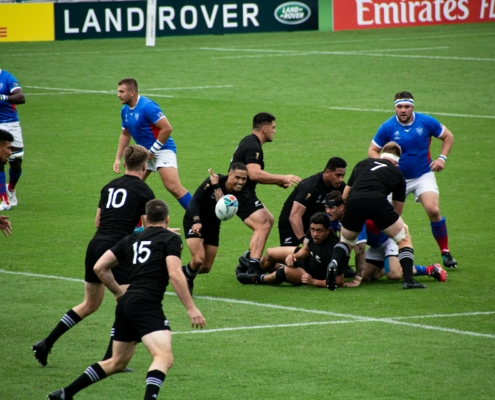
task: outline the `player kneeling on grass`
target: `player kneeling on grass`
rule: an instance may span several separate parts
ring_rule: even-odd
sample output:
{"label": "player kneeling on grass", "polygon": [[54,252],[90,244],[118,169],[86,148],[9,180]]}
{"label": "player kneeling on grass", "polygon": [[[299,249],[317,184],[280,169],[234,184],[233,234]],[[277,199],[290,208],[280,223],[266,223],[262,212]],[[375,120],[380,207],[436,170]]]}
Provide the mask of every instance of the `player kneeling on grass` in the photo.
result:
{"label": "player kneeling on grass", "polygon": [[[399,250],[396,243],[377,228],[372,221],[368,220],[358,238],[358,242],[354,248],[356,255],[357,269],[363,281],[373,281],[379,279],[385,275],[389,280],[399,280],[403,279],[403,272],[398,258]],[[429,276],[440,282],[445,282],[447,279],[447,273],[439,263],[426,266],[414,265],[413,270],[413,276],[419,276],[424,275]],[[360,280],[356,279],[347,286],[359,286]],[[370,246],[366,249],[366,245]]]}
{"label": "player kneeling on grass", "polygon": [[[328,266],[330,262],[334,246],[339,243],[339,238],[330,229],[330,220],[324,212],[318,212],[311,217],[309,230],[306,235],[302,248],[288,246],[269,248],[261,261],[261,268],[268,273],[262,274],[252,274],[242,271],[242,265],[236,271],[239,282],[243,284],[279,284],[286,282],[296,285],[306,284],[324,288],[326,284],[325,278]],[[344,274],[338,277],[339,284],[342,285],[344,281]]]}
{"label": "player kneeling on grass", "polygon": [[[201,328],[207,325],[200,311],[196,308],[187,288],[187,284],[181,269],[181,259],[182,241],[178,235],[168,230],[168,206],[161,200],[150,200],[146,206],[145,226],[148,226],[143,232],[125,237],[109,250],[97,261],[94,270],[106,287],[115,295],[117,302],[113,354],[110,359],[93,364],[78,378],[68,386],[48,394],[48,399],[71,400],[74,395],[88,386],[125,369],[134,354],[137,343],[142,341],[154,359],[147,373],[145,400],[155,400],[167,373],[173,364],[172,345],[172,337],[169,324],[163,312],[162,305],[163,296],[170,279],[177,295],[187,310],[192,326]],[[130,285],[125,294],[110,270],[120,263],[127,262],[130,266]]]}
{"label": "player kneeling on grass", "polygon": [[218,250],[220,227],[220,222],[215,213],[215,205],[224,195],[233,194],[237,198],[239,205],[237,214],[247,226],[253,230],[253,236],[262,237],[265,242],[271,227],[264,216],[265,208],[250,191],[245,188],[248,176],[247,168],[243,163],[237,162],[231,165],[227,176],[214,174],[210,168],[210,176],[197,189],[189,205],[189,210],[184,214],[183,224],[186,240],[192,259],[187,265],[183,266],[183,271],[187,279],[190,292],[192,293],[195,278],[198,273],[206,273],[210,271]]}

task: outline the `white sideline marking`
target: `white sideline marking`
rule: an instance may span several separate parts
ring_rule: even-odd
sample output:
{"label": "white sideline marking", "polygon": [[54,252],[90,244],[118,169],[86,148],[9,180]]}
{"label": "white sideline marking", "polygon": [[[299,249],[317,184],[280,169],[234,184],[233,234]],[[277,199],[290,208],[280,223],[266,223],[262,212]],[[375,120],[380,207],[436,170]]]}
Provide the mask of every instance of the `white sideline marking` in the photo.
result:
{"label": "white sideline marking", "polygon": [[[350,319],[351,320],[335,321],[313,322],[286,324],[263,325],[234,327],[214,329],[208,329],[197,331],[184,331],[174,332],[174,334],[209,333],[240,330],[257,329],[263,329],[283,327],[296,327],[313,325],[336,324],[363,322],[377,322],[414,327],[419,328],[479,337],[495,338],[494,334],[487,334],[433,326],[399,321],[399,320],[425,318],[461,316],[488,315],[495,314],[495,311],[485,312],[476,312],[449,314],[442,314],[419,316],[384,318],[375,318],[365,317],[319,310],[308,309],[249,301],[214,297],[208,296],[195,296],[195,299],[232,303],[283,310],[341,317]],[[4,273],[16,275],[63,280],[82,283],[85,281],[81,279],[22,272],[17,272],[0,269],[0,273]],[[167,292],[164,294],[176,296],[176,294],[171,292]]]}
{"label": "white sideline marking", "polygon": [[[495,119],[495,116],[481,115],[458,114],[450,113],[435,112],[425,111],[421,111],[421,113],[429,114],[433,114],[447,116],[459,117],[472,118],[478,118]],[[329,109],[334,110],[349,111],[372,112],[385,112],[393,114],[393,109],[388,110],[376,109],[349,108],[341,107],[329,107]]]}
{"label": "white sideline marking", "polygon": [[230,48],[219,48],[203,47],[198,50],[226,52],[244,52],[263,53],[262,55],[244,56],[236,56],[214,57],[215,59],[238,58],[255,58],[271,56],[294,56],[317,55],[336,55],[355,56],[378,57],[408,58],[427,59],[449,60],[472,61],[484,61],[495,62],[495,58],[458,57],[450,56],[405,55],[378,53],[374,53],[370,50],[358,51],[303,51],[281,50],[250,49]]}

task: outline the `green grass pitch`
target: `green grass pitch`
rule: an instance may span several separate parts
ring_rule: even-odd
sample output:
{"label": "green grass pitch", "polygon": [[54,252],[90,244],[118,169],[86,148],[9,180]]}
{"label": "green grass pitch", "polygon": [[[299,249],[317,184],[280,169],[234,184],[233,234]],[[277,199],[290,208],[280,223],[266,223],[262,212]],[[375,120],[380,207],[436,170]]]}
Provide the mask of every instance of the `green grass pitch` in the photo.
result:
{"label": "green grass pitch", "polygon": [[[186,314],[175,295],[165,295],[164,310],[172,325],[175,362],[161,390],[162,399],[494,399],[495,316],[494,239],[495,66],[494,23],[387,30],[331,33],[316,32],[159,38],[155,48],[146,48],[144,39],[0,44],[0,67],[14,74],[20,81],[28,102],[18,108],[25,139],[24,171],[18,186],[19,206],[8,212],[14,228],[13,237],[0,237],[0,399],[42,399],[51,391],[66,385],[104,354],[116,304],[108,293],[100,310],[63,336],[54,347],[45,369],[36,364],[29,346],[44,337],[69,309],[83,300],[83,265],[86,246],[94,233],[94,217],[101,187],[116,176],[112,170],[120,128],[120,104],[116,94],[117,82],[124,77],[136,77],[141,91],[158,102],[173,125],[182,184],[192,192],[208,175],[208,168],[224,174],[239,139],[249,133],[253,114],[265,110],[277,116],[275,141],[264,146],[266,171],[307,177],[321,170],[330,156],[343,156],[351,168],[364,157],[377,127],[393,113],[393,94],[408,89],[416,96],[416,111],[431,113],[453,132],[456,141],[443,172],[438,175],[442,213],[447,219],[451,250],[459,265],[443,284],[421,276],[428,289],[420,291],[402,291],[400,283],[383,281],[334,292],[308,287],[241,286],[233,275],[238,256],[247,248],[251,231],[236,218],[223,224],[219,252],[211,273],[196,278],[195,301],[209,322],[206,331],[191,331]],[[141,344],[130,364],[137,373],[116,375],[77,394],[76,399],[137,399],[143,396],[150,356]],[[409,197],[403,215],[411,230],[418,265],[442,261],[424,210]],[[261,186],[257,192],[276,219],[289,192],[277,187]],[[170,203],[172,227],[181,227],[183,211],[162,186],[156,175],[148,180],[156,195]],[[276,225],[267,246],[278,245]],[[433,140],[432,156],[438,156],[441,142]],[[182,259],[190,259],[186,248]]]}

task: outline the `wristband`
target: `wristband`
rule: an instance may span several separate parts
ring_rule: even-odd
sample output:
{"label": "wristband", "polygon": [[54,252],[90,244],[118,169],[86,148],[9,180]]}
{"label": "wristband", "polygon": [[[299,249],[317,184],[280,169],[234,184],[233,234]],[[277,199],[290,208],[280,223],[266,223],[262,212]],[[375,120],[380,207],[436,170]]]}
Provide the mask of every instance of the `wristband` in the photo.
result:
{"label": "wristband", "polygon": [[164,144],[157,140],[155,142],[150,149],[149,148],[150,153],[155,154],[157,150],[158,152]]}
{"label": "wristband", "polygon": [[195,217],[197,218],[193,218],[193,224],[201,224],[201,222],[199,218],[200,217]]}
{"label": "wristband", "polygon": [[216,183],[212,185],[212,186],[214,190],[218,189],[222,189],[221,188],[219,183]]}
{"label": "wristband", "polygon": [[447,159],[447,157],[441,154],[441,155],[438,156],[438,158],[445,162]]}
{"label": "wristband", "polygon": [[8,95],[0,95],[0,101],[6,101],[7,103],[8,99]]}
{"label": "wristband", "polygon": [[301,244],[305,242],[304,241],[306,238],[306,236],[301,236],[303,237],[299,238],[299,241]]}

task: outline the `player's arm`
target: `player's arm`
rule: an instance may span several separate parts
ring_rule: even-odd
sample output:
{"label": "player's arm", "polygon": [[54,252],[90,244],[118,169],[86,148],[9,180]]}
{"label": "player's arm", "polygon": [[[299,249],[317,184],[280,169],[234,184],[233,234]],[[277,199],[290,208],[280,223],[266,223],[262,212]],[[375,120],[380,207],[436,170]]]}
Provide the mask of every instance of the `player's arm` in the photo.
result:
{"label": "player's arm", "polygon": [[166,256],[166,263],[170,280],[173,287],[177,295],[186,309],[191,321],[191,326],[202,328],[206,325],[206,321],[200,311],[196,307],[190,294],[185,276],[182,270],[182,263],[180,258],[176,256]]}
{"label": "player's arm", "polygon": [[291,186],[296,186],[301,181],[300,177],[293,175],[286,175],[272,174],[262,170],[260,164],[251,163],[247,164],[248,174],[250,179],[258,183],[265,184],[274,184],[284,188],[287,188]]}
{"label": "player's arm", "polygon": [[351,189],[351,186],[347,185],[346,186],[344,189],[342,196],[343,201],[345,202],[348,196]]}
{"label": "player's arm", "polygon": [[400,215],[402,214],[404,206],[404,202],[398,201],[396,200],[392,200],[392,204],[396,212]]}
{"label": "player's arm", "polygon": [[101,281],[114,295],[117,301],[119,300],[121,296],[125,293],[121,287],[116,281],[112,272],[111,273],[111,268],[116,267],[119,263],[117,258],[111,250],[107,250],[100,258],[96,263],[94,267],[95,272]]}
{"label": "player's arm", "polygon": [[215,200],[218,202],[224,195],[224,194],[219,184],[219,176],[213,172],[211,168],[208,170],[210,174],[210,181],[214,191]]}
{"label": "player's arm", "polygon": [[95,220],[95,227],[98,228],[99,228],[100,222],[101,213],[101,209],[99,208],[98,208],[96,213]]}
{"label": "player's arm", "polygon": [[306,210],[306,207],[299,203],[294,200],[289,218],[292,229],[295,235],[299,240],[302,244],[302,242],[306,236],[304,230],[302,218]]}
{"label": "player's arm", "polygon": [[159,131],[155,142],[149,150],[149,160],[153,159],[156,151],[160,150],[163,145],[168,139],[172,131],[172,128],[167,118],[164,116],[153,124]]}
{"label": "player's arm", "polygon": [[294,253],[287,256],[285,260],[285,264],[290,267],[293,267],[295,262],[298,260],[306,259],[310,256],[310,252],[306,241],[305,241],[302,248],[296,247]]}
{"label": "player's arm", "polygon": [[380,152],[382,148],[377,146],[374,142],[371,142],[368,151],[368,157],[371,158],[380,158]]}
{"label": "player's arm", "polygon": [[433,172],[440,172],[444,169],[446,160],[450,152],[454,142],[454,137],[448,128],[444,126],[444,130],[442,134],[438,139],[442,140],[441,152],[440,156],[430,164],[431,170]]}
{"label": "player's arm", "polygon": [[312,286],[325,288],[326,286],[326,280],[319,280],[315,279],[309,274],[305,272],[302,276],[301,279],[301,280],[303,284]]}
{"label": "player's arm", "polygon": [[119,173],[121,172],[120,168],[121,160],[123,156],[125,149],[129,146],[131,138],[131,136],[128,130],[124,128],[121,133],[120,137],[119,138],[118,147],[115,160],[114,162],[113,169],[115,173]]}
{"label": "player's arm", "polygon": [[25,102],[25,96],[21,88],[18,87],[8,95],[0,95],[0,100],[3,101],[7,102],[11,104],[24,104]]}

